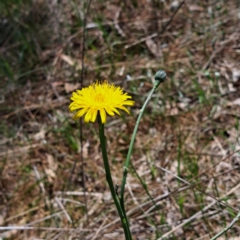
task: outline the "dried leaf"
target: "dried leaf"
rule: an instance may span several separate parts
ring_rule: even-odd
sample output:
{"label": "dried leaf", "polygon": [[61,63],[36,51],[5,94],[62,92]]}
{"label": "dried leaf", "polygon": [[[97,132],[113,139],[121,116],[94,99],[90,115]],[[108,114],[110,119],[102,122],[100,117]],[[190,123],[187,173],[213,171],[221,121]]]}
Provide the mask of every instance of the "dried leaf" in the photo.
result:
{"label": "dried leaf", "polygon": [[151,39],[147,39],[145,42],[149,50],[153,55],[157,57],[161,57],[161,52],[159,46]]}
{"label": "dried leaf", "polygon": [[78,83],[74,84],[70,83],[65,83],[64,86],[66,93],[69,93],[74,91],[80,88],[80,84]]}

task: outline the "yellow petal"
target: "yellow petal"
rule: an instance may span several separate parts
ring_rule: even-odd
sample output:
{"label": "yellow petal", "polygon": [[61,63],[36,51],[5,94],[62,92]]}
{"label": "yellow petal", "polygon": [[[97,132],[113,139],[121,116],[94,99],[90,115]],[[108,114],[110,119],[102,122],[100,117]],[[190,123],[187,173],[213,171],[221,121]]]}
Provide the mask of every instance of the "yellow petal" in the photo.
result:
{"label": "yellow petal", "polygon": [[105,108],[105,109],[107,113],[111,116],[114,116],[115,115],[113,111],[108,107]]}
{"label": "yellow petal", "polygon": [[86,114],[84,120],[84,121],[88,123],[92,117],[91,110],[91,108]]}
{"label": "yellow petal", "polygon": [[134,101],[128,100],[124,102],[124,106],[125,105],[133,106],[134,105]]}
{"label": "yellow petal", "polygon": [[129,114],[130,114],[129,110],[125,107],[123,106],[119,106],[117,107],[125,111]]}
{"label": "yellow petal", "polygon": [[83,116],[88,110],[88,108],[84,108],[80,110],[74,115],[73,119],[74,118],[75,120]]}
{"label": "yellow petal", "polygon": [[115,108],[113,108],[112,111],[113,111],[119,115],[120,115],[119,111]]}
{"label": "yellow petal", "polygon": [[104,124],[106,123],[106,113],[104,109],[100,109],[100,114],[103,125]]}
{"label": "yellow petal", "polygon": [[95,122],[96,121],[97,113],[98,115],[98,110],[96,109],[94,109],[92,113],[91,122]]}

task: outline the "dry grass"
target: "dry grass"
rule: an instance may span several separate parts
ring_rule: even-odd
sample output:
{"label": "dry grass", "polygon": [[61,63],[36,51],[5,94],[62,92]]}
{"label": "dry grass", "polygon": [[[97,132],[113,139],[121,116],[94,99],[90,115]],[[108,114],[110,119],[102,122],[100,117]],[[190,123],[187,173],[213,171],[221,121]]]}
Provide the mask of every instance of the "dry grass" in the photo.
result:
{"label": "dry grass", "polygon": [[[177,9],[177,1],[107,1],[93,0],[88,17],[85,47],[85,86],[97,79],[107,79],[124,87],[133,97],[136,103],[131,115],[107,120],[106,133],[114,183],[120,185],[123,164],[128,148],[136,117],[148,92],[151,88],[154,74],[159,69],[166,70],[169,80],[161,85],[148,107],[140,126],[132,158],[133,167],[128,177],[126,191],[126,204],[134,239],[209,239],[228,225],[238,213],[240,190],[240,160],[238,152],[230,154],[239,149],[240,71],[240,6],[238,1],[186,1]],[[0,37],[1,116],[0,165],[0,225],[6,228],[1,228],[0,237],[10,239],[123,239],[123,232],[105,180],[96,124],[83,125],[83,150],[87,206],[85,202],[80,159],[79,123],[73,121],[68,111],[69,98],[72,91],[80,87],[83,26],[83,13],[87,6],[80,0],[62,1],[61,5],[53,1],[5,1],[0,2]],[[226,240],[240,235],[239,225],[235,224],[225,235]],[[191,184],[184,184],[177,176]],[[76,161],[76,169],[71,172]],[[157,167],[165,168],[169,173]]]}

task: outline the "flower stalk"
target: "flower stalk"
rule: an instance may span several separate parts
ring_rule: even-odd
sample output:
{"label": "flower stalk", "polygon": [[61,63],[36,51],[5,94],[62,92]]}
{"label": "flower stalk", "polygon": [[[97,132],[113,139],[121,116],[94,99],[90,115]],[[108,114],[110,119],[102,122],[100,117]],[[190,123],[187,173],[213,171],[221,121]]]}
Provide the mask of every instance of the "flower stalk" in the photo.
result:
{"label": "flower stalk", "polygon": [[113,185],[112,177],[108,160],[107,152],[106,148],[106,144],[104,130],[104,125],[101,121],[99,114],[98,115],[98,121],[99,131],[100,143],[104,165],[106,175],[106,179],[110,189],[113,200],[118,212],[119,216],[121,220],[122,226],[123,227],[126,240],[132,240],[132,238],[129,226],[128,220],[126,216],[126,214],[121,207],[119,200],[119,199],[115,190],[114,183]]}
{"label": "flower stalk", "polygon": [[135,140],[139,124],[142,117],[145,109],[153,94],[157,88],[161,83],[165,81],[166,77],[166,75],[165,71],[161,70],[155,74],[155,81],[153,87],[146,100],[143,106],[140,111],[135,127],[133,133],[130,144],[127,156],[124,167],[122,182],[121,186],[120,199],[121,208],[122,208],[124,213],[125,213],[124,196],[124,192],[126,181],[127,176],[130,162],[130,158],[133,150],[133,147]]}

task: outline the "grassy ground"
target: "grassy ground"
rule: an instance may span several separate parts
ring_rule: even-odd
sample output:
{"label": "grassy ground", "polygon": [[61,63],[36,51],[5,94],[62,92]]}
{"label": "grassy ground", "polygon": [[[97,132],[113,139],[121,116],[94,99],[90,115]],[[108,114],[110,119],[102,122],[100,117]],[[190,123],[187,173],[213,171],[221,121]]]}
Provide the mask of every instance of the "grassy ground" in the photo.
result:
{"label": "grassy ground", "polygon": [[[167,71],[168,81],[161,85],[151,101],[141,122],[135,145],[131,168],[126,187],[126,204],[134,239],[209,239],[226,227],[238,213],[240,197],[240,157],[237,151],[240,147],[239,125],[240,109],[240,4],[238,0],[221,1],[163,1],[153,0],[109,1],[93,0],[87,19],[84,62],[85,68],[83,85],[86,86],[97,79],[109,81],[121,86],[132,96],[136,103],[129,116],[123,114],[122,118],[109,118],[106,127],[107,142],[115,184],[120,184],[123,164],[128,148],[135,121],[143,102],[151,88],[155,72],[160,69]],[[23,226],[27,230],[18,230],[14,227],[0,231],[0,237],[6,239],[123,239],[123,232],[105,180],[103,164],[99,148],[96,124],[83,124],[83,143],[84,171],[86,192],[84,196],[80,156],[79,123],[72,120],[68,109],[70,93],[80,87],[83,28],[87,2],[80,0],[58,1],[2,0],[0,6],[0,101],[1,112],[0,133],[0,226]],[[235,224],[221,239],[236,239],[240,234],[239,225]]]}

